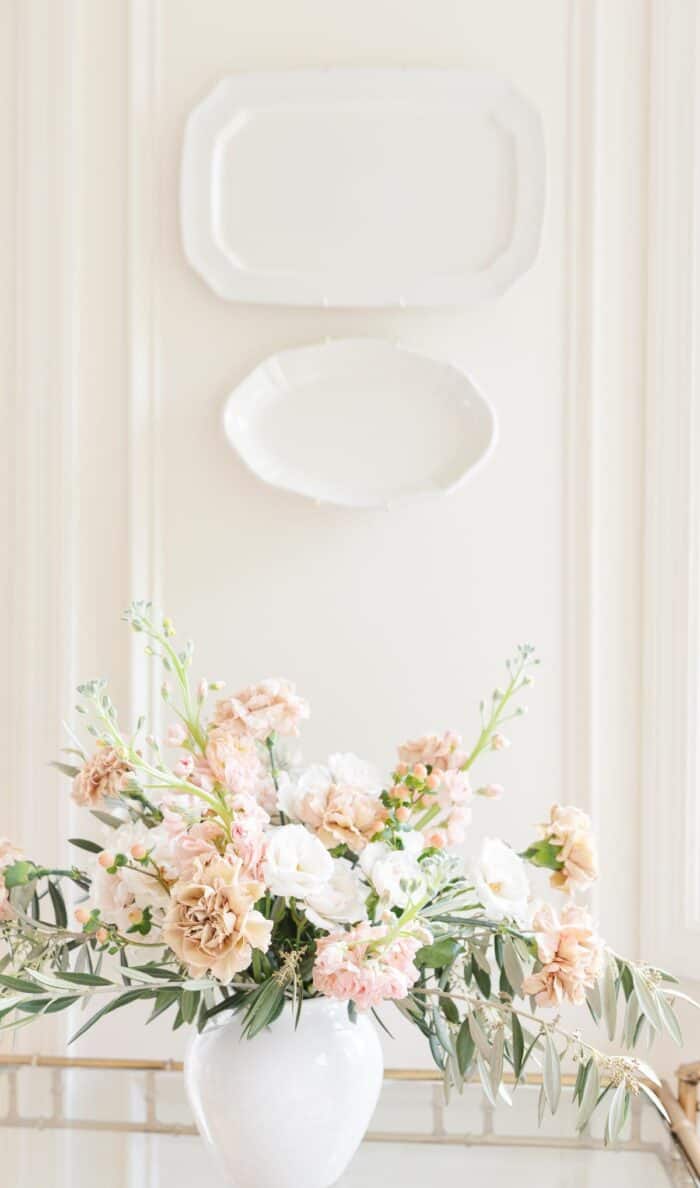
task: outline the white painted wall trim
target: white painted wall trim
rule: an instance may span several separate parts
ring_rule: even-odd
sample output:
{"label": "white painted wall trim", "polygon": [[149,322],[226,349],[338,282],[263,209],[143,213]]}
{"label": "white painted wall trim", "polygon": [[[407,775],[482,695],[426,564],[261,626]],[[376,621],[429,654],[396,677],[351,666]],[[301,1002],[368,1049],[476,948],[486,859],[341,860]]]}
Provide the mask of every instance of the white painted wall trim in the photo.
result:
{"label": "white painted wall trim", "polygon": [[642,936],[645,952],[686,977],[700,978],[700,819],[697,760],[698,686],[700,679],[700,638],[698,634],[698,555],[700,518],[700,427],[697,365],[699,240],[700,99],[698,56],[700,52],[700,11],[694,0],[653,0],[651,77],[651,140],[648,347],[648,384],[646,408],[643,724],[642,798],[643,836]]}
{"label": "white painted wall trim", "polygon": [[[128,54],[128,201],[127,234],[128,275],[127,280],[130,385],[129,396],[129,500],[130,592],[131,599],[149,598],[161,606],[160,517],[158,493],[161,488],[158,430],[160,376],[159,372],[158,293],[156,262],[159,242],[158,139],[159,53],[160,8],[157,0],[130,0]],[[142,712],[148,713],[155,731],[161,705],[154,665],[144,655],[139,636],[132,636],[130,710],[133,721]]]}

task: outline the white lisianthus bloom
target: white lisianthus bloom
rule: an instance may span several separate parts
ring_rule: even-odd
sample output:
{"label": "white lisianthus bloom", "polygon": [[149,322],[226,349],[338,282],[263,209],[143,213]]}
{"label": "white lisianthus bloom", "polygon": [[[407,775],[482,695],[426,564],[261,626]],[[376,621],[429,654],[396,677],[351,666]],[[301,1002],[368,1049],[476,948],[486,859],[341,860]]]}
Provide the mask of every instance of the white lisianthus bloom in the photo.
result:
{"label": "white lisianthus bloom", "polygon": [[303,899],[320,891],[333,875],[333,860],[321,842],[302,825],[292,824],[273,829],[268,834],[268,843],[263,870],[265,883],[273,895]]}
{"label": "white lisianthus bloom", "polygon": [[338,924],[355,924],[367,919],[366,899],[370,890],[357,868],[345,858],[335,858],[333,862],[333,872],[329,881],[315,893],[306,897],[304,905],[307,917],[314,925],[329,932],[334,930]]}
{"label": "white lisianthus bloom", "polygon": [[408,831],[401,836],[405,848],[401,850],[392,849],[383,842],[370,843],[362,852],[358,863],[377,893],[381,906],[403,908],[425,896],[427,888],[425,876],[417,857],[425,847],[423,835],[416,831]]}
{"label": "white lisianthus bloom", "polygon": [[477,895],[488,915],[495,919],[512,918],[522,926],[527,926],[531,912],[528,903],[530,889],[524,862],[511,847],[499,839],[487,838],[483,841],[481,852],[474,869],[474,882]]}

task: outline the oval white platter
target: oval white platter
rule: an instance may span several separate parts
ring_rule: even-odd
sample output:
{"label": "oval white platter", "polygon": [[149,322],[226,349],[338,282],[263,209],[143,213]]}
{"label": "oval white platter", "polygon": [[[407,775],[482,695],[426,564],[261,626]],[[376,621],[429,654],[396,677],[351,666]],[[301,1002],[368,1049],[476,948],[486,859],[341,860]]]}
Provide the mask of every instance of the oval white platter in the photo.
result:
{"label": "oval white platter", "polygon": [[192,266],[220,297],[236,301],[328,306],[467,305],[501,294],[534,262],[539,246],[545,196],[545,152],[541,120],[536,110],[503,79],[490,73],[453,69],[334,69],[241,74],[225,77],[190,114],[185,131],[181,178],[181,223],[185,253]]}
{"label": "oval white platter", "polygon": [[231,393],[224,410],[224,428],[229,441],[249,469],[267,484],[322,502],[356,509],[389,506],[419,497],[442,495],[455,489],[487,459],[497,440],[495,410],[460,368],[379,339],[343,339],[282,351],[266,359]]}

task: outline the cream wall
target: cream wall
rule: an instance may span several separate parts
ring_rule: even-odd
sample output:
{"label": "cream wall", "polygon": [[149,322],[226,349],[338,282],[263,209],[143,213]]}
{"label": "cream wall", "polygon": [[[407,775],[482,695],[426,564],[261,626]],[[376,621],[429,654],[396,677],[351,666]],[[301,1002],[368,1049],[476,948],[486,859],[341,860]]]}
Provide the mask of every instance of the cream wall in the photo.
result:
{"label": "cream wall", "polygon": [[[660,201],[660,184],[677,157],[656,168],[675,122],[662,81],[672,79],[677,103],[695,87],[694,58],[679,73],[676,58],[695,31],[695,7],[686,0],[531,1],[284,0],[10,0],[0,9],[4,130],[0,219],[8,266],[3,347],[8,545],[13,558],[5,589],[8,669],[5,752],[10,768],[1,829],[54,856],[66,831],[66,789],[47,771],[77,679],[107,674],[127,715],[154,700],[150,677],[118,619],[129,598],[153,595],[197,642],[201,671],[236,685],[274,672],[291,676],[313,704],[304,746],[310,758],[346,748],[388,764],[394,743],[427,727],[475,730],[477,700],[500,679],[502,661],[519,640],[535,642],[544,663],[525,722],[514,724],[512,749],[483,771],[506,786],[504,801],[479,807],[467,851],[486,833],[502,833],[522,845],[552,800],[574,801],[592,812],[601,835],[603,871],[596,902],[604,935],[631,954],[657,938],[640,903],[659,876],[644,820],[660,798],[642,763],[642,719],[654,711],[642,688],[642,668],[661,647],[659,619],[649,611],[649,575],[658,573],[649,536],[649,509],[664,497],[656,466],[657,438],[643,435],[671,381],[665,372],[649,390],[647,366],[673,346],[673,331],[648,314],[665,307],[665,277],[648,272],[654,244],[686,193]],[[508,78],[543,114],[548,161],[548,198],[540,257],[504,297],[474,310],[339,311],[240,306],[221,302],[186,265],[179,240],[177,194],[181,133],[189,109],[228,71],[321,65],[485,66]],[[238,465],[221,432],[222,402],[247,371],[274,350],[347,334],[384,336],[458,362],[493,401],[500,423],[500,443],[489,464],[463,489],[443,501],[370,514],[318,507],[260,486]],[[122,1015],[84,1042],[91,1051],[178,1054],[180,1037],[131,1029]],[[391,1063],[424,1062],[428,1055],[402,1032],[390,1051]],[[673,278],[689,267],[680,242]],[[670,146],[683,161],[693,144],[689,141]],[[62,1044],[63,1033],[46,1031],[41,1042]]]}

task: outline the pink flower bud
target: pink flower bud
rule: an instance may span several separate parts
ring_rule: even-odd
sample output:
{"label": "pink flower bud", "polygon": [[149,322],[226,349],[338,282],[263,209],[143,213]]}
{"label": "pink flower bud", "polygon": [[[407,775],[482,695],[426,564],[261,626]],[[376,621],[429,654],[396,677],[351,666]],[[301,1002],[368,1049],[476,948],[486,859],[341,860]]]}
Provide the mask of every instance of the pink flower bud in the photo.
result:
{"label": "pink flower bud", "polygon": [[109,934],[106,928],[100,927],[96,932],[96,940],[101,944],[105,944],[109,937]]}
{"label": "pink flower bud", "polygon": [[431,793],[427,793],[422,796],[422,804],[426,807],[431,807],[438,802],[438,798],[435,794]]}
{"label": "pink flower bud", "polygon": [[106,869],[113,866],[115,861],[115,855],[108,851],[104,850],[98,855],[98,862],[102,867]]}
{"label": "pink flower bud", "polygon": [[416,763],[412,769],[412,773],[416,778],[421,779],[425,779],[427,775],[427,769],[425,765],[421,763]]}
{"label": "pink flower bud", "polygon": [[506,749],[510,746],[510,741],[504,736],[496,732],[491,739],[491,749],[495,751],[500,751]]}
{"label": "pink flower bud", "polygon": [[203,701],[207,697],[209,689],[209,685],[208,681],[203,677],[198,683],[197,692],[198,699]]}
{"label": "pink flower bud", "polygon": [[409,819],[411,814],[410,810],[407,806],[403,805],[396,809],[396,819],[400,822],[405,822]]}
{"label": "pink flower bud", "polygon": [[75,912],[75,918],[78,923],[82,925],[86,924],[90,917],[90,913],[84,908],[78,908]]}
{"label": "pink flower bud", "polygon": [[146,855],[147,851],[145,846],[141,843],[135,843],[131,848],[130,853],[133,858],[138,861],[142,860]]}
{"label": "pink flower bud", "polygon": [[170,746],[182,746],[187,738],[187,732],[184,726],[180,723],[174,723],[169,726],[167,732],[167,741]]}
{"label": "pink flower bud", "polygon": [[194,758],[190,755],[185,755],[176,763],[173,769],[174,773],[180,778],[186,779],[191,775],[194,770]]}
{"label": "pink flower bud", "polygon": [[427,778],[426,783],[429,789],[433,790],[439,787],[440,781],[439,777],[435,773],[431,773]]}
{"label": "pink flower bud", "polygon": [[143,912],[138,908],[134,908],[129,911],[128,916],[130,923],[134,925],[138,925],[142,922],[143,918]]}
{"label": "pink flower bud", "polygon": [[426,838],[426,840],[429,846],[438,849],[442,849],[445,845],[445,837],[442,831],[435,831]]}
{"label": "pink flower bud", "polygon": [[396,769],[396,773],[399,777],[403,777],[407,774],[409,769],[407,763],[402,762],[397,765]]}

